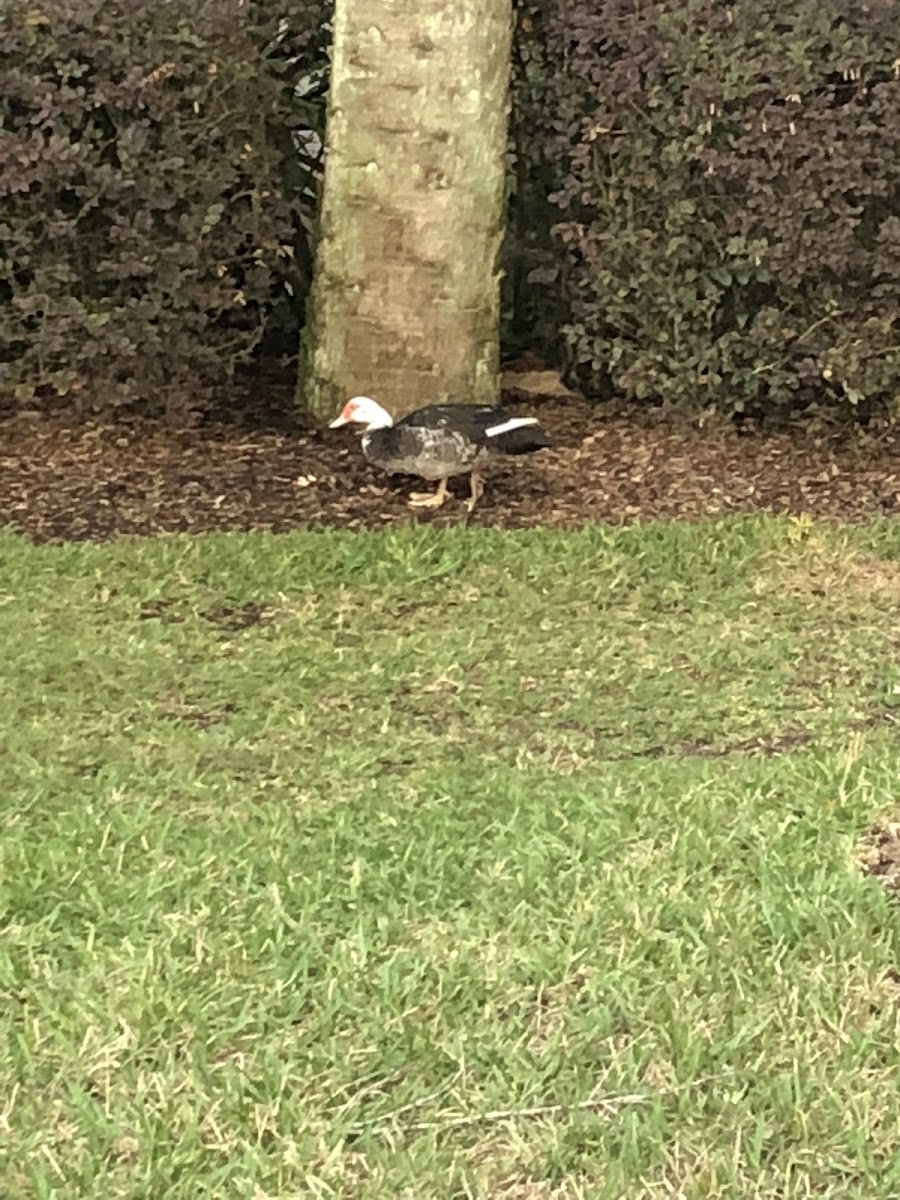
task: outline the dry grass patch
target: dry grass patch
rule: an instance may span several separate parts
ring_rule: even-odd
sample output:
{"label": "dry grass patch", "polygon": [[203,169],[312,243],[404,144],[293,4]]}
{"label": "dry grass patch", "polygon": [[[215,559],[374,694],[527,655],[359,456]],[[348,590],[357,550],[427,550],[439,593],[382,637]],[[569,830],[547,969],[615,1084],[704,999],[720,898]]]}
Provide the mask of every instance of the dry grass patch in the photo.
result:
{"label": "dry grass patch", "polygon": [[856,548],[847,543],[836,543],[799,519],[788,528],[793,532],[787,541],[766,557],[765,569],[757,582],[757,590],[765,595],[775,592],[796,597],[814,597],[840,603],[859,603],[882,599],[900,602],[900,563]]}

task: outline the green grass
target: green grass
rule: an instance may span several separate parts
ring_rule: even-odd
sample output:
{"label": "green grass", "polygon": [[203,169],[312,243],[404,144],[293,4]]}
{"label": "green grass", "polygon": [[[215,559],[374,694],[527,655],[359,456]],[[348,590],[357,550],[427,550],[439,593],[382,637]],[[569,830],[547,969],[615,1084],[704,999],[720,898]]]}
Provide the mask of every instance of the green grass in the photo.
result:
{"label": "green grass", "polygon": [[900,1194],[900,921],[889,897],[855,862],[870,822],[896,810],[900,527],[851,532],[765,521],[542,534],[412,529],[368,535],[233,536],[39,548],[0,534],[3,744],[0,978],[0,1193],[5,1199],[397,1198],[892,1198]]}

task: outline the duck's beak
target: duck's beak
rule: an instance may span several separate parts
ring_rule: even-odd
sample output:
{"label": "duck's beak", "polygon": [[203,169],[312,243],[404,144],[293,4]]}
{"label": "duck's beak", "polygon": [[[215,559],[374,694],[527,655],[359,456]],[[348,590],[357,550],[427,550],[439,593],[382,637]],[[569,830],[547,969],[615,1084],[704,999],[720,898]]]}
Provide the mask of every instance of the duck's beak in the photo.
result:
{"label": "duck's beak", "polygon": [[329,424],[328,428],[337,428],[349,423],[349,420],[343,412],[331,422]]}

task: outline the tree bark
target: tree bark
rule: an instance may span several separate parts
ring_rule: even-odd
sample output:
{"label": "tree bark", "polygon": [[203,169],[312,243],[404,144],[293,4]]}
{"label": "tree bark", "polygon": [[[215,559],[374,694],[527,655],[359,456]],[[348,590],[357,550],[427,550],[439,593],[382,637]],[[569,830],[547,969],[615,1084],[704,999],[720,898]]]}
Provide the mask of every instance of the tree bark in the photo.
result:
{"label": "tree bark", "polygon": [[312,412],[329,417],[353,394],[370,395],[396,416],[428,403],[447,401],[495,402],[498,394],[500,300],[498,258],[503,231],[512,10],[510,0],[336,0],[325,172],[315,274],[301,347],[300,400]]}

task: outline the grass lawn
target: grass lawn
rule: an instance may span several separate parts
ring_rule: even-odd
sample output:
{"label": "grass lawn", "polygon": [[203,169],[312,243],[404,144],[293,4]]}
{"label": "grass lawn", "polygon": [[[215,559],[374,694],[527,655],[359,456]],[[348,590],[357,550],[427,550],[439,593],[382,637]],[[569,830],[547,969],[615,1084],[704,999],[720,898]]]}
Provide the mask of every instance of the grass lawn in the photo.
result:
{"label": "grass lawn", "polygon": [[3,746],[0,978],[0,1194],[6,1200],[222,1200],[685,1197],[885,1199],[900,1196],[900,911],[857,859],[873,821],[898,814],[900,525],[833,531],[795,521],[748,520],[696,527],[656,526],[566,534],[414,529],[382,534],[237,535],[38,548],[0,534]]}

